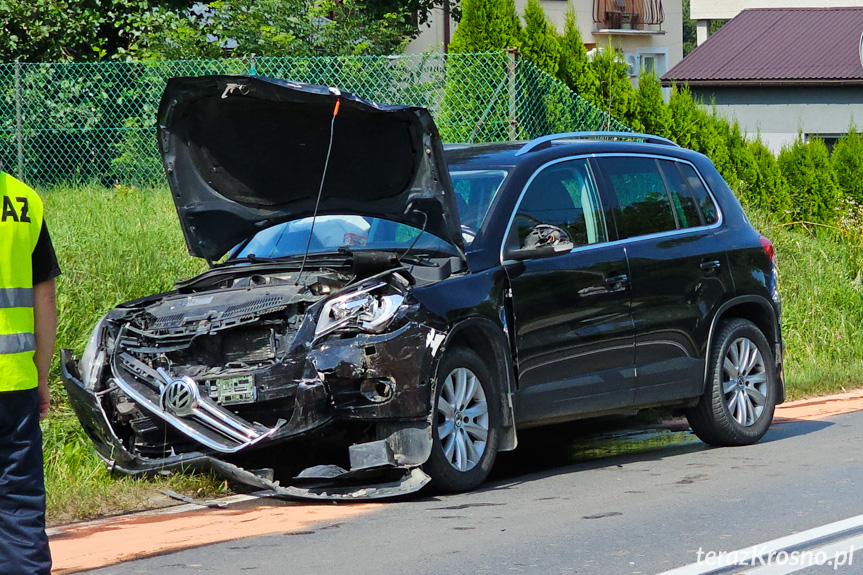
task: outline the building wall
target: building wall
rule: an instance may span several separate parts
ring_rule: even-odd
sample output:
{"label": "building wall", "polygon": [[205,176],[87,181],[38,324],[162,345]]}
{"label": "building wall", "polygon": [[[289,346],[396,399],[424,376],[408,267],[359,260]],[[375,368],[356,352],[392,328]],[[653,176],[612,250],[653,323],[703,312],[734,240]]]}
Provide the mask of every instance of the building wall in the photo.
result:
{"label": "building wall", "polygon": [[818,87],[762,87],[706,88],[692,87],[692,94],[708,105],[714,100],[717,112],[731,119],[737,119],[743,131],[753,137],[760,132],[762,139],[777,154],[782,146],[794,140],[801,129],[805,135],[816,135],[828,138],[846,133],[852,120],[863,126],[863,86],[843,87],[822,86]]}
{"label": "building wall", "polygon": [[769,8],[779,8],[840,7],[863,7],[863,0],[804,0],[691,0],[691,18],[697,20],[720,20],[731,19],[744,9]]}
{"label": "building wall", "polygon": [[[603,34],[594,34],[593,12],[593,0],[572,0],[576,10],[578,23],[584,40],[588,47],[603,46],[611,40],[612,44],[625,53],[638,54],[665,54],[665,69],[656,70],[660,75],[671,68],[683,58],[683,40],[682,33],[683,23],[682,0],[662,0],[665,16],[661,34],[647,34],[635,32],[621,31],[613,35]],[[443,51],[444,34],[442,22],[443,16],[441,10],[436,10],[429,26],[424,26],[419,37],[412,41],[407,49],[407,53],[421,53],[432,50]],[[548,17],[555,25],[559,32],[563,31],[568,2],[561,0],[543,0],[543,6]],[[516,0],[516,6],[519,13],[523,13],[527,0]],[[451,29],[454,34],[456,23],[452,22]]]}

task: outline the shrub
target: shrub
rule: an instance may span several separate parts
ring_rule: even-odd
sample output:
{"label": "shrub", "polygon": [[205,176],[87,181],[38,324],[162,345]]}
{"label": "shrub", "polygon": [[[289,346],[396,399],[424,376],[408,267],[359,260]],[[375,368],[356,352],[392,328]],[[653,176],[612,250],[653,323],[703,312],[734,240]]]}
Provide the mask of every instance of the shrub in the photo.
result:
{"label": "shrub", "polygon": [[576,12],[570,1],[567,9],[563,35],[558,38],[561,50],[561,56],[558,71],[558,78],[564,82],[570,88],[589,101],[593,101],[598,87],[598,81],[593,72],[587,55],[587,51],[577,24]]}
{"label": "shrub", "polygon": [[449,47],[449,53],[476,53],[500,51],[520,46],[520,28],[515,8],[515,0],[463,0],[461,4],[462,16],[460,24],[456,29]]}
{"label": "shrub", "polygon": [[853,121],[847,136],[840,139],[834,147],[831,158],[831,162],[835,172],[838,185],[842,193],[854,200],[858,204],[863,204],[863,138],[857,131]]}
{"label": "shrub", "polygon": [[560,62],[561,47],[554,27],[548,20],[539,0],[528,0],[524,13],[525,26],[521,44],[521,53],[539,69],[553,76],[557,74]]}
{"label": "shrub", "polygon": [[688,86],[679,87],[674,85],[668,106],[671,116],[671,136],[681,147],[692,148],[696,147],[699,124],[699,109],[693,98]]}
{"label": "shrub", "polygon": [[670,108],[664,101],[659,81],[655,74],[642,71],[640,77],[636,97],[640,124],[645,132],[668,138],[672,136],[672,117]]}
{"label": "shrub", "polygon": [[590,62],[590,66],[598,81],[598,88],[594,96],[593,103],[601,109],[606,111],[614,118],[626,124],[636,131],[641,131],[635,90],[629,80],[627,64],[621,57],[618,51],[609,43],[597,53]]}
{"label": "shrub", "polygon": [[787,182],[782,174],[775,156],[761,140],[759,136],[756,140],[748,142],[748,147],[756,165],[756,179],[745,199],[750,203],[770,213],[779,223],[786,223],[792,220],[792,206]]}
{"label": "shrub", "polygon": [[840,197],[840,192],[826,146],[821,139],[812,139],[806,143],[802,131],[792,145],[783,147],[778,158],[779,167],[788,182],[792,205],[792,212],[795,220],[822,223],[831,222],[835,219]]}

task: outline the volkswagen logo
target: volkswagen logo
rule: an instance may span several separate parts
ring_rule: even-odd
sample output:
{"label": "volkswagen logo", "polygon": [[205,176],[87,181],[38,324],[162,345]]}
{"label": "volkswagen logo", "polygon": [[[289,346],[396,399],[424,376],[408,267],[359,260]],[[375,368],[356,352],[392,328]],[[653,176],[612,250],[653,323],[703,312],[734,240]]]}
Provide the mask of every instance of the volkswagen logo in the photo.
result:
{"label": "volkswagen logo", "polygon": [[162,408],[170,411],[177,415],[182,416],[190,415],[198,399],[198,385],[190,378],[186,378],[174,380],[163,389],[161,397]]}

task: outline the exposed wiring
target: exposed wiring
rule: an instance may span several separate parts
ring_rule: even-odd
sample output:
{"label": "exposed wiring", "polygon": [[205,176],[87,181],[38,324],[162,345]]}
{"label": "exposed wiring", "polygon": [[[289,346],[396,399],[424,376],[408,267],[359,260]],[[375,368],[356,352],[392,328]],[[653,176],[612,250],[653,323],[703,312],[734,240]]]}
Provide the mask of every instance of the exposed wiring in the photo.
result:
{"label": "exposed wiring", "polygon": [[324,185],[328,169],[332,148],[334,136],[334,123],[339,111],[340,105],[340,91],[331,88],[331,92],[335,90],[337,97],[331,120],[329,142],[324,167],[313,213],[309,234],[300,269],[296,280],[295,285],[299,285],[301,277],[304,271],[310,246],[314,231],[315,224]]}

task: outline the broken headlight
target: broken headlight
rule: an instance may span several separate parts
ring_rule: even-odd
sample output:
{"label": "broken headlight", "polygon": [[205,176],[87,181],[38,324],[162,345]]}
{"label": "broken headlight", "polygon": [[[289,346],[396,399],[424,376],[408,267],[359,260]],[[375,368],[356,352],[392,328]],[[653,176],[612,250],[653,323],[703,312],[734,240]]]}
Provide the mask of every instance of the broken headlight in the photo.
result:
{"label": "broken headlight", "polygon": [[88,341],[81,357],[79,364],[79,369],[82,379],[85,388],[91,391],[95,391],[98,384],[98,380],[105,362],[106,354],[103,343],[106,321],[104,316],[97,324]]}
{"label": "broken headlight", "polygon": [[316,327],[315,336],[320,337],[339,329],[346,328],[356,329],[366,332],[377,333],[384,330],[404,301],[404,296],[399,293],[382,293],[382,288],[386,289],[390,285],[384,282],[380,282],[357,291],[340,295],[326,302],[323,308]]}

